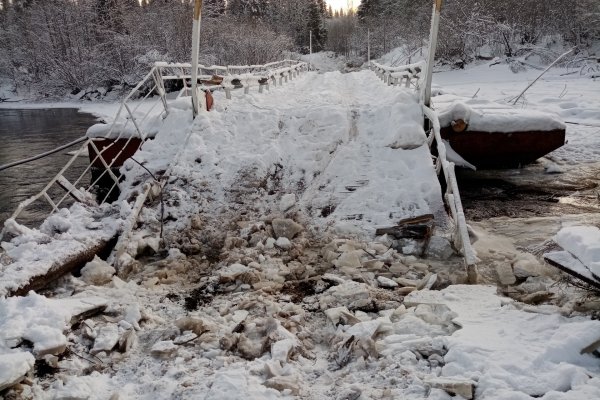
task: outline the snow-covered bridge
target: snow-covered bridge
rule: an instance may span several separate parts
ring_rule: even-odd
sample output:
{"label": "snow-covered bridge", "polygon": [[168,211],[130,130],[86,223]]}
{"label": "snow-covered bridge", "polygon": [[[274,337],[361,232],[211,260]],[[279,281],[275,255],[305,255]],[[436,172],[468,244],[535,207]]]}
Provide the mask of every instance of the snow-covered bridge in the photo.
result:
{"label": "snow-covered bridge", "polygon": [[[278,165],[279,191],[294,193],[298,198],[297,205],[311,216],[316,225],[333,225],[340,229],[372,235],[378,227],[395,226],[400,220],[426,214],[438,215],[440,223],[445,220],[441,193],[423,127],[423,112],[414,93],[385,85],[370,70],[347,74],[336,72],[323,74],[311,73],[285,86],[272,89],[268,96],[256,94],[229,102],[217,96],[217,111],[201,115],[191,126],[193,144],[184,149],[182,156],[187,160],[201,159],[201,164],[184,164],[188,179],[205,181],[220,201],[225,201],[228,192],[244,184],[240,176],[251,176],[258,180],[274,173]],[[159,134],[155,142],[149,145],[147,159],[158,149],[177,145],[179,138]],[[180,116],[170,116],[175,120],[180,120]]]}
{"label": "snow-covered bridge", "polygon": [[[121,199],[137,200],[112,218],[106,195],[98,196],[99,206],[90,198],[100,178],[96,178],[86,191],[75,188],[85,182],[84,176],[72,184],[65,181],[62,173],[32,200],[48,200],[56,213],[44,226],[43,234],[51,236],[63,226],[76,227],[58,240],[45,240],[18,225],[19,213],[33,201],[24,202],[4,229],[27,239],[7,252],[14,265],[4,268],[2,293],[8,293],[30,288],[30,279],[64,263],[65,256],[74,252],[88,254],[120,231],[120,239],[112,259],[120,263],[128,250],[134,255],[136,246],[131,236],[140,211],[154,190],[164,200],[160,207],[161,233],[165,230],[175,236],[195,217],[220,225],[249,214],[257,216],[293,211],[302,215],[307,225],[318,232],[359,237],[374,237],[377,230],[393,229],[410,219],[433,218],[440,234],[455,240],[470,267],[475,263],[466,228],[451,164],[446,161],[443,145],[437,145],[435,158],[430,151],[440,130],[436,115],[422,105],[422,65],[387,70],[376,64],[374,69],[345,74],[339,72],[299,74],[307,67],[303,63],[284,62],[260,66],[238,67],[200,67],[205,71],[226,73],[224,80],[203,88],[211,91],[215,106],[192,119],[192,106],[185,83],[187,65],[158,64],[126,100],[112,124],[92,127],[85,147],[92,149],[93,165],[101,161],[110,184],[121,189]],[[125,182],[120,182],[113,164],[121,156],[100,157],[106,150],[96,146],[96,136],[109,137],[124,148],[136,137],[145,143],[124,167]],[[68,195],[52,200],[48,189],[54,182],[89,208],[79,206],[72,212],[58,211]],[[177,99],[165,93],[165,80],[183,80],[184,87]],[[452,218],[447,214],[438,175],[443,171],[449,190],[446,200]],[[130,100],[149,83],[153,85],[142,100]],[[422,124],[426,116],[434,122],[428,137]],[[36,252],[23,251],[30,241],[40,242]],[[241,84],[245,90],[232,91]],[[159,241],[158,232],[151,241]],[[34,263],[35,268],[22,266]]]}

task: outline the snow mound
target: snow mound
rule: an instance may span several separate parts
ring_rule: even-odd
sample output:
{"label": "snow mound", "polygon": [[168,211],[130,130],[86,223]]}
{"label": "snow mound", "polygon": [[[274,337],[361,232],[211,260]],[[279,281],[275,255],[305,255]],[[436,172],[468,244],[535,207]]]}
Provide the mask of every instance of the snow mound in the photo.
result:
{"label": "snow mound", "polygon": [[17,383],[33,368],[35,360],[31,354],[27,352],[9,352],[5,354],[0,354],[0,392],[9,387]]}
{"label": "snow mound", "polygon": [[[581,355],[581,350],[598,339],[600,335],[600,322],[581,318],[566,318],[557,314],[548,315],[524,312],[513,306],[509,300],[498,296],[496,287],[456,285],[440,291],[426,291],[414,292],[406,297],[405,304],[443,304],[458,315],[454,320],[461,328],[445,340],[448,351],[445,357],[446,364],[442,369],[442,377],[475,380],[477,384],[476,399],[513,399],[535,397],[548,398],[590,398],[584,395],[594,393],[594,397],[600,395],[600,387],[590,375],[590,371],[600,372],[597,360],[592,355]],[[549,393],[570,392],[566,397],[551,397]]]}
{"label": "snow mound", "polygon": [[333,52],[329,51],[325,51],[301,56],[301,60],[305,62],[309,63],[310,67],[322,72],[340,71],[345,67],[346,63],[345,58],[338,56]]}
{"label": "snow mound", "polygon": [[0,353],[9,354],[12,348],[20,344],[23,339],[33,343],[33,350],[36,355],[53,354],[58,354],[63,352],[67,345],[67,339],[63,333],[69,326],[73,317],[95,308],[106,306],[107,302],[103,299],[98,297],[59,299],[49,299],[34,292],[30,292],[26,297],[13,297],[5,299],[0,299]]}
{"label": "snow mound", "polygon": [[34,278],[45,275],[55,267],[77,254],[87,250],[101,242],[110,240],[120,229],[121,220],[117,220],[110,205],[105,205],[103,209],[94,211],[79,203],[75,203],[70,209],[62,209],[57,213],[51,216],[41,225],[40,230],[27,228],[12,219],[6,220],[5,225],[7,231],[17,236],[9,242],[2,242],[1,244],[9,263],[0,267],[0,297],[8,295],[28,285]]}

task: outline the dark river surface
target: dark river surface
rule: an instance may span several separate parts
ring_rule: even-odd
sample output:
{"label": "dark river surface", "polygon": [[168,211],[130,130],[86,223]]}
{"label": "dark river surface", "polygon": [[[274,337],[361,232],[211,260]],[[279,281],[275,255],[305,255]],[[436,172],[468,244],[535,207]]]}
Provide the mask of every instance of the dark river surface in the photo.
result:
{"label": "dark river surface", "polygon": [[[97,118],[88,114],[81,113],[76,109],[0,109],[0,165],[6,164],[48,151],[84,136],[88,128],[96,122]],[[48,157],[26,164],[0,171],[0,227],[14,211],[20,202],[37,193],[52,179],[71,158],[67,153],[79,148],[80,144]],[[41,200],[32,205],[18,220],[29,225],[39,223],[49,207],[45,201]],[[72,183],[83,172],[89,163],[87,157],[79,157],[65,175]],[[63,190],[54,188],[56,194]],[[89,176],[84,183],[89,184]]]}

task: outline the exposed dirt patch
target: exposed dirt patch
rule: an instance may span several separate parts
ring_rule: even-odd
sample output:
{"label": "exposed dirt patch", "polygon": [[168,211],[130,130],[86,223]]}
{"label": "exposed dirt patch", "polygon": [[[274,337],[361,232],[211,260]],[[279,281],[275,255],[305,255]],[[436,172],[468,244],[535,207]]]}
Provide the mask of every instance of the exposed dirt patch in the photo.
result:
{"label": "exposed dirt patch", "polygon": [[187,311],[193,311],[197,310],[201,306],[209,305],[212,301],[214,297],[215,293],[215,286],[208,284],[202,286],[191,291],[189,295],[184,299],[184,306]]}
{"label": "exposed dirt patch", "polygon": [[[317,292],[315,288],[317,281],[315,280],[303,280],[301,281],[291,281],[285,282],[282,288],[281,293],[286,295],[290,295],[292,303],[301,303],[305,297],[313,295]],[[327,284],[321,288],[321,292],[332,286],[332,284]]]}

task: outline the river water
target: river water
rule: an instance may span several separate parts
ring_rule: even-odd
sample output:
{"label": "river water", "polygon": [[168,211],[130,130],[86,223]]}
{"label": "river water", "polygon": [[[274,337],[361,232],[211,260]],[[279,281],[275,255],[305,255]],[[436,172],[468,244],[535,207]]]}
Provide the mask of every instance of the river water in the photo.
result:
{"label": "river water", "polygon": [[[53,149],[85,135],[86,129],[97,121],[93,115],[80,113],[77,109],[0,109],[0,165],[30,157]],[[67,153],[79,147],[75,146],[48,157],[0,172],[0,227],[12,213],[20,202],[37,193],[55,176],[71,157]],[[49,208],[45,202],[38,200],[18,221],[30,224],[38,223]],[[84,171],[88,164],[88,157],[80,157],[66,175],[67,180],[73,181]],[[86,178],[86,184],[90,178]]]}

